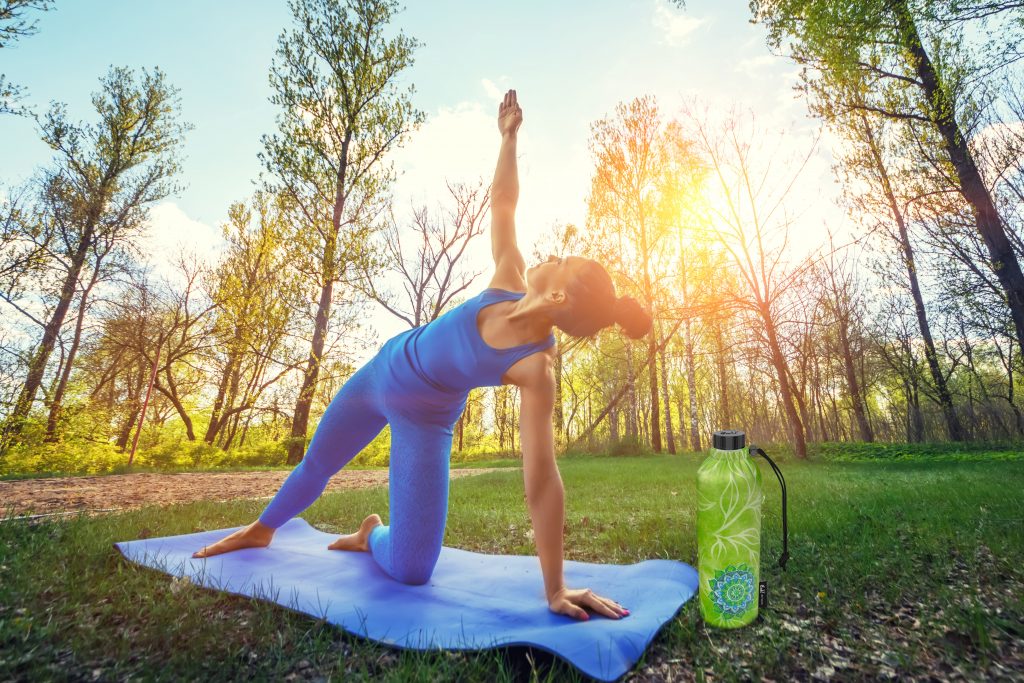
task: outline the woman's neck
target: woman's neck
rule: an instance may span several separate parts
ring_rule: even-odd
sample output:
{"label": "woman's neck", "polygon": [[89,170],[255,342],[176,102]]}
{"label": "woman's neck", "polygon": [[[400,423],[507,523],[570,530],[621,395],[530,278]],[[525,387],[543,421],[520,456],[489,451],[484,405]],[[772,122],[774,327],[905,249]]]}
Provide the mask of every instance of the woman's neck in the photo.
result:
{"label": "woman's neck", "polygon": [[553,327],[553,321],[543,302],[538,300],[536,296],[528,292],[525,296],[513,303],[505,317],[511,329],[532,341],[539,341],[551,334]]}

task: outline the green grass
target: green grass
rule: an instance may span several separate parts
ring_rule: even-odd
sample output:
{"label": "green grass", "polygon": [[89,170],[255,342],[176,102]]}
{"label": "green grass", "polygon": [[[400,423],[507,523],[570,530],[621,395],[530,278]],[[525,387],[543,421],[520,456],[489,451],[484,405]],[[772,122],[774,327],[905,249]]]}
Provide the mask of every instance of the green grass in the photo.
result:
{"label": "green grass", "polygon": [[[790,496],[790,564],[785,574],[774,564],[780,549],[779,489],[767,467],[761,577],[769,582],[770,604],[757,623],[726,632],[705,627],[693,599],[658,633],[635,670],[666,679],[806,679],[816,673],[850,679],[957,677],[980,678],[1024,676],[1021,644],[1024,636],[1024,459],[977,455],[970,460],[882,459],[846,462],[834,457],[802,462],[781,458]],[[116,541],[236,526],[252,521],[266,501],[224,504],[199,503],[86,518],[0,524],[0,680],[124,679],[279,680],[327,679],[418,680],[579,680],[576,670],[540,650],[513,648],[476,652],[426,653],[388,648],[275,605],[173,582],[169,576],[127,563],[110,545]],[[566,491],[566,558],[619,564],[664,557],[695,564],[695,456],[587,457],[575,455],[559,460]],[[520,471],[488,473],[452,482],[446,545],[488,553],[534,554]],[[315,526],[329,532],[351,532],[370,510],[387,517],[387,490],[380,488],[327,494],[302,515]]]}

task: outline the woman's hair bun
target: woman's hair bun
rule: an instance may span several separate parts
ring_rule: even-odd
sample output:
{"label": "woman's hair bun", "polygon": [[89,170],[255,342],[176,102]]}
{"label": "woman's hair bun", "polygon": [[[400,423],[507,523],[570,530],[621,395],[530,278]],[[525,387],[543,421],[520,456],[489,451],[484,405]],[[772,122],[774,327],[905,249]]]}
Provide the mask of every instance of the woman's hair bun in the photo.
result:
{"label": "woman's hair bun", "polygon": [[616,299],[614,313],[615,322],[620,326],[628,337],[638,339],[646,335],[651,328],[653,320],[649,313],[631,296],[621,296]]}

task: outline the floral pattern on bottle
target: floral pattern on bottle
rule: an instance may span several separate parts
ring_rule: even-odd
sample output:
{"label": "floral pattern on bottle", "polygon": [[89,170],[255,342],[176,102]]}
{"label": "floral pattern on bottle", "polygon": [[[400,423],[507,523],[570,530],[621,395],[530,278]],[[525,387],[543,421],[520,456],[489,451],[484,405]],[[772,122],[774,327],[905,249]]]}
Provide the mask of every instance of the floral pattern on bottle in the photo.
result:
{"label": "floral pattern on bottle", "polygon": [[744,563],[736,567],[730,565],[724,570],[718,572],[714,578],[710,580],[711,597],[715,607],[722,613],[728,616],[738,616],[747,610],[753,602],[755,591],[755,584],[754,575]]}

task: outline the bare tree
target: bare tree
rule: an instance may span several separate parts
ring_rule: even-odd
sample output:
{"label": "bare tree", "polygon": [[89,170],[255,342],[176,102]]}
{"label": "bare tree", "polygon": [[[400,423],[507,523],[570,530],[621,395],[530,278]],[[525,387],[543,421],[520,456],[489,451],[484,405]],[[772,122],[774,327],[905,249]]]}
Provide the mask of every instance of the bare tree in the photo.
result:
{"label": "bare tree", "polygon": [[825,309],[829,317],[828,324],[835,329],[848,394],[861,439],[866,442],[874,442],[874,436],[869,420],[864,390],[859,381],[855,363],[855,341],[854,328],[864,316],[864,308],[862,287],[859,280],[857,263],[848,251],[831,249],[828,255],[814,271],[815,280]]}
{"label": "bare tree", "polygon": [[[425,205],[413,210],[413,237],[403,245],[402,230],[395,218],[393,209],[389,211],[387,224],[381,232],[380,255],[373,264],[364,263],[358,284],[365,293],[389,312],[413,328],[434,320],[461,294],[467,290],[482,271],[465,272],[465,252],[473,239],[483,234],[485,217],[489,208],[489,193],[480,180],[476,186],[446,183],[452,204],[439,219],[432,216]],[[379,276],[389,273],[397,276],[402,288],[403,297],[378,286]]]}
{"label": "bare tree", "polygon": [[791,189],[813,152],[814,145],[810,145],[804,157],[787,166],[788,172],[779,175],[774,166],[782,158],[780,139],[771,151],[764,148],[765,135],[752,125],[752,114],[742,118],[734,113],[721,126],[714,126],[689,109],[686,113],[691,135],[710,170],[710,178],[715,190],[715,200],[709,202],[710,219],[708,227],[728,254],[741,280],[741,289],[734,294],[733,304],[755,314],[764,337],[764,347],[776,375],[790,434],[797,456],[803,458],[807,454],[804,424],[798,412],[799,397],[793,382],[782,334],[790,308],[800,303],[791,298],[812,260],[789,265],[785,262],[791,219],[785,205]]}

